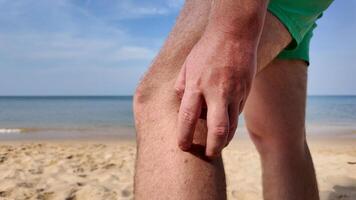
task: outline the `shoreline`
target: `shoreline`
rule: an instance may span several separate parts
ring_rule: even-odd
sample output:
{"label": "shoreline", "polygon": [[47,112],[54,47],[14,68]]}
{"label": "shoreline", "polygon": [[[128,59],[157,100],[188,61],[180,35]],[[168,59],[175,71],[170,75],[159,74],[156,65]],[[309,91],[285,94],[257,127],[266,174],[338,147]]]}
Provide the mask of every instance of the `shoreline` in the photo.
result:
{"label": "shoreline", "polygon": [[[0,140],[0,145],[4,144],[8,144],[31,143],[55,143],[53,144],[60,143],[66,143],[70,144],[81,143],[90,143],[88,144],[97,143],[105,143],[109,144],[114,143],[136,143],[136,137],[88,137],[80,138],[74,137],[76,138],[54,138],[32,139],[27,139],[29,138],[21,139],[8,139]],[[336,144],[340,143],[351,144],[356,144],[356,137],[346,137],[329,135],[327,136],[318,136],[309,135],[307,138],[307,142],[315,143],[324,142],[333,142]],[[250,141],[249,135],[237,135],[232,141],[233,143],[246,142]]]}
{"label": "shoreline", "polygon": [[[14,142],[19,141],[52,141],[85,140],[135,140],[135,131],[134,127],[121,127],[116,129],[109,128],[108,130],[104,129],[92,130],[91,129],[85,130],[75,129],[74,128],[75,132],[58,129],[42,129],[45,131],[41,131],[41,129],[28,129],[31,130],[37,130],[34,132],[6,132],[0,133],[0,143],[4,141],[10,141]],[[313,124],[312,124],[306,124],[306,134],[308,139],[318,139],[325,140],[323,139],[350,140],[356,140],[356,126],[346,125]],[[235,138],[240,139],[245,139],[249,137],[245,126],[242,124],[238,127]],[[21,130],[22,128],[15,129],[9,128],[5,128],[8,130]]]}

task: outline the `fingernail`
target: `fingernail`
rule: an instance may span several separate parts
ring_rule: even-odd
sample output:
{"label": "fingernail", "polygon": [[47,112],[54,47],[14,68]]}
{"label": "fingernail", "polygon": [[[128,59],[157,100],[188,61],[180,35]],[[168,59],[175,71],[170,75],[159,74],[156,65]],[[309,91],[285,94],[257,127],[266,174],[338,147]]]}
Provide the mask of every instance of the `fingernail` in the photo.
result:
{"label": "fingernail", "polygon": [[179,147],[184,151],[188,151],[189,150],[191,145],[186,143],[179,143]]}
{"label": "fingernail", "polygon": [[216,158],[220,156],[220,153],[218,152],[210,152],[206,154],[206,156],[212,159]]}

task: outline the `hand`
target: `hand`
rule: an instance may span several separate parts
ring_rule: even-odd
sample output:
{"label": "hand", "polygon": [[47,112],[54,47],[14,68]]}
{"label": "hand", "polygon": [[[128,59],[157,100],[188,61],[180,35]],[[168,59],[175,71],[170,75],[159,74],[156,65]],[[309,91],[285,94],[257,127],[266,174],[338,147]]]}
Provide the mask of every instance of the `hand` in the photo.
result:
{"label": "hand", "polygon": [[206,156],[211,157],[219,156],[222,150],[230,141],[233,137],[237,127],[238,120],[238,116],[242,111],[245,102],[247,98],[256,69],[256,51],[257,45],[253,42],[240,40],[231,34],[219,31],[206,31],[200,40],[194,47],[188,56],[181,70],[175,85],[176,90],[178,95],[182,98],[178,116],[178,144],[181,149],[187,151],[190,149],[193,139],[196,124],[206,104],[207,109],[207,122],[208,132],[206,144]]}

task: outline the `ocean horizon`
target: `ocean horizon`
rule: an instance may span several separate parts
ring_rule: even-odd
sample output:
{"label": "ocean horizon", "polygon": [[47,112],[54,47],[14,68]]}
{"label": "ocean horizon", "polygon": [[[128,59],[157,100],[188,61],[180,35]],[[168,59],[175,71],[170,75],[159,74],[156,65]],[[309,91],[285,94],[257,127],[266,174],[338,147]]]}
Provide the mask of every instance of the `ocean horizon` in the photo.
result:
{"label": "ocean horizon", "polygon": [[[132,104],[133,96],[128,95],[120,96],[106,95],[108,96],[83,95],[73,96],[67,95],[57,96],[0,96],[0,140],[53,139],[110,138],[135,138],[132,108]],[[307,109],[306,113],[307,133],[311,135],[326,136],[355,137],[356,133],[356,95],[311,95],[307,97]],[[244,127],[244,123],[242,117],[240,117],[240,132]]]}

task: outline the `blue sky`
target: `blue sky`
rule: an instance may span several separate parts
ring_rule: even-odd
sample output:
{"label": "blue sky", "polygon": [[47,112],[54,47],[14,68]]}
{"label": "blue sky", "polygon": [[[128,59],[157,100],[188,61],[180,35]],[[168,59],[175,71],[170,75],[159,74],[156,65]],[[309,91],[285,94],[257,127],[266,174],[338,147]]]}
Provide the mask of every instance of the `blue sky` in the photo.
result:
{"label": "blue sky", "polygon": [[[174,23],[184,0],[109,0],[103,1],[85,0],[0,0],[0,95],[131,95],[138,81],[159,49]],[[309,72],[309,94],[356,94],[356,38],[356,0],[336,1],[331,6],[322,19],[318,21],[318,27],[315,32],[311,47],[311,64]]]}

